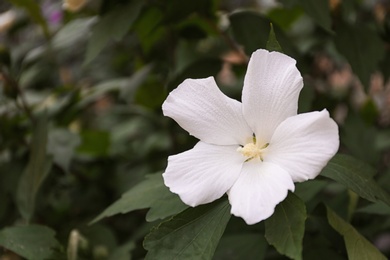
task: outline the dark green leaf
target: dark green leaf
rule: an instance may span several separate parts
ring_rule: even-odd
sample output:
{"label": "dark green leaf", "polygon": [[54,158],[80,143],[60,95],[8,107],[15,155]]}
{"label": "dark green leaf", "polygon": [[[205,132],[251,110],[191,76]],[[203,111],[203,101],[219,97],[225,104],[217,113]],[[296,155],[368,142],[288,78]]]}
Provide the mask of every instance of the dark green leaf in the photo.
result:
{"label": "dark green leaf", "polygon": [[309,201],[321,191],[328,183],[327,181],[319,180],[311,180],[309,181],[304,182],[300,183],[297,183],[295,189],[294,193],[304,201],[307,202]]}
{"label": "dark green leaf", "polygon": [[108,94],[112,92],[119,92],[120,98],[128,102],[132,102],[135,94],[137,90],[140,86],[145,81],[147,77],[150,73],[153,67],[151,64],[145,66],[141,69],[135,72],[131,77],[119,78],[111,79],[100,83],[94,86],[87,91],[83,92],[83,97],[78,104],[76,108],[82,109],[86,106]]}
{"label": "dark green leaf", "polygon": [[175,88],[180,84],[187,78],[205,78],[211,76],[216,76],[220,71],[222,67],[222,60],[215,58],[204,58],[195,61],[190,64],[187,64],[182,70],[178,72],[173,76],[168,84],[168,90],[171,90]]}
{"label": "dark green leaf", "polygon": [[35,199],[41,185],[50,171],[52,164],[52,159],[47,154],[46,150],[48,138],[48,120],[46,115],[42,115],[38,120],[33,132],[30,149],[30,156],[29,161],[19,181],[17,192],[17,202],[20,213],[25,220],[29,221],[33,215],[35,206]]}
{"label": "dark green leaf", "polygon": [[92,25],[96,22],[96,18],[81,18],[73,20],[68,23],[57,32],[54,36],[52,40],[52,44],[53,48],[58,50],[63,49],[71,48],[77,44],[80,44],[80,40],[82,40],[86,38],[91,29]]}
{"label": "dark green leaf", "polygon": [[264,237],[259,234],[237,234],[222,237],[215,252],[213,259],[216,260],[234,260],[238,259],[253,260],[264,259],[266,251],[268,245]]}
{"label": "dark green leaf", "polygon": [[149,221],[154,221],[158,219],[162,219],[180,212],[187,208],[185,204],[181,202],[180,198],[175,194],[171,193],[164,184],[161,173],[147,176],[147,179],[134,187],[124,194],[123,194],[121,198],[109,207],[92,221],[92,223],[99,221],[103,218],[121,213],[124,214],[139,209],[151,208],[145,218]]}
{"label": "dark green leaf", "polygon": [[382,132],[377,133],[374,145],[377,150],[383,151],[387,149],[390,149],[390,131],[386,130],[384,131],[380,131]]}
{"label": "dark green leaf", "polygon": [[[384,78],[389,78],[390,76],[390,51],[386,51],[386,52],[382,61],[380,65],[382,74]],[[387,18],[388,22],[388,41],[390,40],[390,18]]]}
{"label": "dark green leaf", "polygon": [[[373,125],[369,125],[362,120],[359,116],[351,114],[347,118],[341,132],[341,140],[343,144],[347,147],[350,154],[364,162],[367,162],[373,165],[377,165],[379,158],[379,152],[376,146],[376,141],[377,129]],[[364,149],[361,149],[361,145],[358,143],[365,143]]]}
{"label": "dark green leaf", "polygon": [[284,30],[288,30],[292,25],[303,13],[302,8],[297,7],[293,8],[289,8],[283,7],[281,8],[274,8],[267,13],[267,17],[269,17],[273,22],[279,26]]}
{"label": "dark green leaf", "polygon": [[23,8],[27,11],[34,21],[40,25],[41,26],[46,37],[49,38],[49,30],[46,21],[41,12],[41,9],[39,5],[36,1],[32,0],[7,0],[11,3],[15,5]]}
{"label": "dark green leaf", "polygon": [[88,43],[87,51],[85,60],[85,64],[90,63],[103,49],[109,42],[111,40],[120,41],[132,26],[134,22],[137,18],[145,2],[141,0],[135,0],[124,6],[118,6],[114,9],[101,18],[92,30],[92,35]]}
{"label": "dark green leaf", "polygon": [[328,164],[321,173],[321,175],[332,179],[339,183],[344,185],[356,193],[361,197],[376,203],[379,199],[389,205],[390,205],[390,198],[389,194],[378,185],[373,178],[374,170],[368,165],[361,161],[357,160],[350,156],[346,155],[338,154],[334,158],[330,160]]}
{"label": "dark green leaf", "polygon": [[214,253],[220,239],[230,218],[230,206],[226,198],[213,203],[188,209],[169,220],[160,224],[158,227],[154,228],[144,241],[144,247],[148,252],[145,259],[159,259],[163,260],[180,259],[211,259]]}
{"label": "dark green leaf", "polygon": [[0,191],[0,201],[3,203],[0,203],[0,220],[1,222],[3,218],[7,212],[7,209],[10,203],[9,201],[10,201],[8,197],[3,191]]}
{"label": "dark green leaf", "polygon": [[134,241],[130,241],[121,246],[120,246],[113,251],[108,259],[109,260],[131,260],[131,253],[130,253],[136,246]]}
{"label": "dark green leaf", "polygon": [[[230,22],[232,31],[235,39],[239,44],[243,46],[246,54],[250,55],[256,50],[260,48],[266,49],[266,47],[270,32],[269,33],[271,21],[259,13],[252,11],[241,11],[232,13],[229,17]],[[294,49],[290,41],[283,32],[278,26],[274,24],[273,27],[275,33],[278,37],[278,41],[282,48],[284,52],[290,55],[294,56]]]}
{"label": "dark green leaf", "polygon": [[377,202],[359,209],[355,212],[364,213],[381,215],[390,215],[390,206],[380,201]]}
{"label": "dark green leaf", "polygon": [[[135,94],[138,89],[146,79],[152,70],[153,66],[150,64],[145,66],[141,69],[135,72],[130,78],[127,83],[120,88],[120,96],[121,98],[129,103],[131,103],[134,99]],[[149,92],[149,96],[150,98],[150,94]]]}
{"label": "dark green leaf", "polygon": [[266,46],[266,49],[270,51],[275,51],[283,53],[283,51],[278,41],[277,40],[273,27],[272,23],[270,23],[270,31],[268,39]]}
{"label": "dark green leaf", "polygon": [[95,130],[84,130],[81,134],[81,139],[82,141],[80,146],[78,147],[77,152],[83,154],[85,154],[91,156],[104,156],[108,153],[110,145],[110,136],[108,132]]}
{"label": "dark green leaf", "polygon": [[80,138],[77,134],[73,133],[66,129],[61,129],[59,128],[49,132],[49,141],[47,149],[49,154],[53,155],[53,161],[63,168],[65,171],[69,171],[69,165],[76,149],[80,143]]}
{"label": "dark green leaf", "polygon": [[245,48],[245,52],[249,55],[256,50],[260,48],[265,48],[267,43],[269,26],[269,21],[263,17],[258,13],[251,11],[243,11],[241,12],[236,12],[230,15],[229,18],[231,25],[232,30],[235,38],[238,42],[240,44]]}
{"label": "dark green leaf", "polygon": [[330,5],[328,0],[298,0],[299,3],[307,14],[308,15],[320,26],[329,32],[332,32],[331,25]]}
{"label": "dark green leaf", "polygon": [[268,242],[276,248],[278,252],[291,258],[296,259],[302,259],[302,245],[305,228],[306,212],[305,204],[294,194],[290,192],[285,200],[279,204],[277,206],[273,215],[265,221],[265,236]]}
{"label": "dark green leaf", "polygon": [[[162,84],[150,83],[152,84],[145,84],[138,88],[135,95],[135,99],[134,102],[139,105],[154,109],[159,109],[163,103],[166,97],[166,91],[164,85]],[[153,95],[149,94],[153,92]]]}
{"label": "dark green leaf", "polygon": [[214,3],[212,3],[216,1],[204,0],[191,1],[173,0],[168,1],[161,1],[166,4],[163,6],[164,12],[165,21],[171,23],[176,24],[181,21],[185,20],[188,16],[192,15],[197,14],[208,17],[213,15]]}
{"label": "dark green leaf", "polygon": [[55,232],[51,229],[45,226],[33,225],[27,226],[18,226],[6,228],[0,231],[0,245],[9,250],[10,250],[23,257],[30,260],[40,260],[49,259],[53,253],[53,249],[59,247],[59,243],[55,238]]}
{"label": "dark green leaf", "polygon": [[340,23],[336,29],[336,34],[335,43],[338,50],[349,62],[353,71],[359,78],[366,89],[368,88],[371,74],[377,69],[379,62],[384,56],[384,44],[377,33],[371,29],[363,25],[351,25],[344,23]]}
{"label": "dark green leaf", "polygon": [[298,103],[298,111],[299,113],[303,113],[307,112],[312,111],[312,104],[315,97],[315,88],[312,86],[306,83],[305,84],[300,93]]}
{"label": "dark green leaf", "polygon": [[[304,244],[303,255],[304,259],[313,259],[305,257],[318,253],[318,251],[332,251],[340,256],[338,258],[336,257],[333,259],[346,259],[346,252],[343,239],[341,235],[335,231],[329,223],[327,217],[327,211],[326,207],[323,203],[319,203],[310,214],[307,221],[306,227],[307,231],[304,238]],[[324,256],[319,257],[315,257],[314,259],[328,260],[334,258],[324,258]],[[328,252],[328,255],[332,256],[332,253]]]}
{"label": "dark green leaf", "polygon": [[120,78],[110,79],[106,81],[104,81],[94,86],[86,91],[82,93],[83,95],[77,106],[78,109],[82,109],[94,102],[98,100],[109,93],[113,92],[117,92],[121,89],[126,87],[129,83],[131,79],[132,78],[126,77],[124,78]]}
{"label": "dark green leaf", "polygon": [[134,30],[138,37],[137,37],[142,47],[145,54],[149,54],[153,47],[157,47],[159,45],[158,42],[163,39],[167,32],[167,27],[161,21],[165,18],[163,11],[156,7],[152,8],[146,9],[142,14],[137,21],[134,26]]}
{"label": "dark green leaf", "polygon": [[327,206],[327,216],[329,223],[337,232],[341,234],[344,238],[349,259],[360,260],[373,260],[371,259],[383,260],[387,259],[380,251],[365,238],[351,225],[345,221],[329,208]]}

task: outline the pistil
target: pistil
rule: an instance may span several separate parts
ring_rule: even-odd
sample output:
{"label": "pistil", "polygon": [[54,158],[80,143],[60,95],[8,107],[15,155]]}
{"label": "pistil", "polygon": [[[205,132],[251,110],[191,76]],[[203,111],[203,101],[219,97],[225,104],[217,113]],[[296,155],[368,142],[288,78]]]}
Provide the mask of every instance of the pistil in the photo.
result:
{"label": "pistil", "polygon": [[247,143],[245,146],[241,147],[240,147],[236,150],[241,153],[243,155],[248,158],[245,162],[257,158],[263,161],[263,156],[264,150],[268,147],[269,143],[267,143],[264,145],[260,147],[255,143],[255,139],[254,138],[254,142]]}

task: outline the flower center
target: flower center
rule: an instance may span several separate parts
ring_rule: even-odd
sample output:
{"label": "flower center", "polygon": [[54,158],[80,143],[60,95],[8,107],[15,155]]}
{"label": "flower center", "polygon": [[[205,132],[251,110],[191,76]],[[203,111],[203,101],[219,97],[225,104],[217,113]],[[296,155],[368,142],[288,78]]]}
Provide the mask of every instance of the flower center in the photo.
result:
{"label": "flower center", "polygon": [[243,155],[248,158],[245,162],[256,158],[261,160],[262,162],[263,160],[263,156],[264,150],[268,147],[269,143],[266,143],[264,146],[260,147],[257,144],[256,146],[256,141],[254,138],[254,142],[247,143],[245,146],[241,147],[240,147],[236,150],[241,153]]}

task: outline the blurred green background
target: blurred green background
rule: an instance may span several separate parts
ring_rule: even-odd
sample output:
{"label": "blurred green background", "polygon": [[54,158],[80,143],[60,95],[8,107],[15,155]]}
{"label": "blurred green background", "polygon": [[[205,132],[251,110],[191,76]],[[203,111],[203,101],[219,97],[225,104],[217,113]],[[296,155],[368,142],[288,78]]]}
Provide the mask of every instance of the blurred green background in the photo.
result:
{"label": "blurred green background", "polygon": [[[144,180],[147,174],[161,174],[165,169],[168,156],[190,149],[197,141],[171,120],[162,115],[161,106],[168,93],[185,79],[214,76],[224,94],[239,100],[248,59],[253,50],[266,47],[272,22],[276,37],[285,53],[296,59],[305,83],[299,102],[299,113],[327,108],[340,127],[341,144],[340,152],[349,154],[375,172],[374,178],[384,190],[390,191],[390,14],[390,2],[382,0],[301,0],[199,0],[195,1],[173,0],[69,0],[64,2],[53,0],[9,0],[0,2],[0,259],[81,259],[143,259],[146,253],[142,245],[143,239],[160,220],[145,222],[147,203],[125,209],[119,214],[87,225],[124,193]],[[296,193],[305,200],[309,212],[324,200],[341,216],[349,221],[383,253],[390,257],[390,206],[383,204],[369,204],[338,183],[322,178],[307,193],[306,186]],[[215,256],[216,259],[284,259],[260,237],[245,236],[241,240],[243,245],[232,247],[241,239],[223,238]],[[347,259],[341,236],[318,235],[319,230],[314,217],[306,223],[303,259],[314,259],[315,252],[321,252],[323,259]],[[236,234],[238,230],[263,231],[263,224],[248,228],[238,219],[232,217],[225,234]],[[10,237],[29,247],[19,248],[9,244]],[[29,229],[16,229],[26,224]]]}

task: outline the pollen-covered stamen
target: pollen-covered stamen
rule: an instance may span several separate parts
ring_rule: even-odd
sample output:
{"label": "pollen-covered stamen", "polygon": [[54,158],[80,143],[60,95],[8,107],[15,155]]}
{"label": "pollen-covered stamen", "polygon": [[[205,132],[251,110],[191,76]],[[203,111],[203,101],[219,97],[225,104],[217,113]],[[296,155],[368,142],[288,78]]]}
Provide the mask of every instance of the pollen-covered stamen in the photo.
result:
{"label": "pollen-covered stamen", "polygon": [[246,161],[253,160],[251,159],[257,158],[263,161],[263,154],[264,150],[268,147],[269,143],[267,143],[264,145],[260,147],[254,142],[251,142],[242,147],[240,147],[236,150],[239,152],[243,155],[248,158]]}

